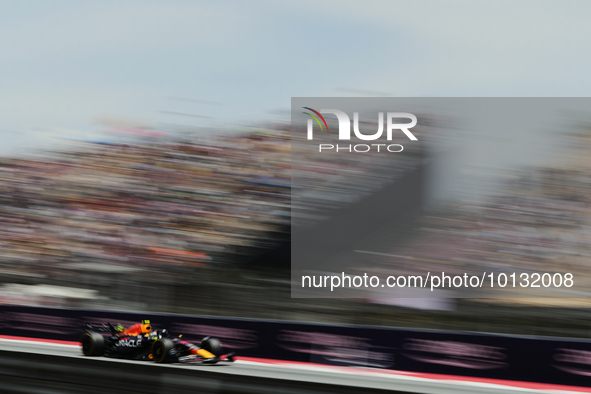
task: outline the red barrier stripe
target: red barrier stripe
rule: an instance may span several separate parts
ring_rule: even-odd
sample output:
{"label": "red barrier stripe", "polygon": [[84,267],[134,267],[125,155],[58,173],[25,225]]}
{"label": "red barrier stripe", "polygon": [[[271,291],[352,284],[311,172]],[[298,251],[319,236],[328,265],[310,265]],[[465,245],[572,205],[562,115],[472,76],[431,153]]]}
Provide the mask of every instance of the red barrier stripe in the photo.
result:
{"label": "red barrier stripe", "polygon": [[80,345],[80,342],[74,341],[53,340],[49,339],[34,338],[26,337],[14,336],[0,335],[0,339],[14,340],[18,340],[36,342],[41,342],[58,344],[71,345]]}

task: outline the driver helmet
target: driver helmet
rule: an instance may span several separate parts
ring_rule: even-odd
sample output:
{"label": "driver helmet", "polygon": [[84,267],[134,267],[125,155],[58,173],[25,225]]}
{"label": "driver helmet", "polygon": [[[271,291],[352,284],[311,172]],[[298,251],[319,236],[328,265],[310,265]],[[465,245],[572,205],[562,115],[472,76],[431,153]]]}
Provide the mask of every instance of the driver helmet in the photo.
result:
{"label": "driver helmet", "polygon": [[152,332],[152,327],[150,323],[150,320],[142,320],[141,323],[141,332],[145,334],[148,334]]}

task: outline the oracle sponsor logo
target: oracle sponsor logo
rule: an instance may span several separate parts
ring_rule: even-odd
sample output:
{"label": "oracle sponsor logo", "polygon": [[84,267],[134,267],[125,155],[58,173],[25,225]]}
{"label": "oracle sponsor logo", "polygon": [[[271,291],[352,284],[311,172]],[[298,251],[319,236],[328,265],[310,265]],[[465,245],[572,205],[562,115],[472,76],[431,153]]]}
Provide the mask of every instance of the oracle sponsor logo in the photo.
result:
{"label": "oracle sponsor logo", "polygon": [[552,364],[553,367],[565,372],[572,374],[586,376],[591,376],[591,351],[574,349],[560,348],[556,348],[553,357],[554,360],[560,363],[567,363],[572,365]]}
{"label": "oracle sponsor logo", "polygon": [[416,361],[428,363],[452,366],[473,369],[490,369],[505,368],[508,364],[502,360],[506,359],[505,348],[499,347],[452,341],[442,341],[407,338],[402,348],[408,352],[402,353],[407,357]]}
{"label": "oracle sponsor logo", "polygon": [[210,325],[204,325],[180,323],[175,323],[171,329],[180,334],[200,336],[201,337],[210,336],[214,336],[222,341],[224,345],[236,349],[241,349],[258,348],[258,337],[255,331],[251,330],[225,327]]}
{"label": "oracle sponsor logo", "polygon": [[135,338],[128,337],[122,339],[115,344],[116,347],[123,347],[134,348],[141,347],[142,345],[142,339],[139,335]]}
{"label": "oracle sponsor logo", "polygon": [[291,351],[321,357],[328,361],[353,365],[384,368],[393,366],[393,355],[389,352],[385,352],[370,350],[372,347],[370,339],[343,335],[330,334],[315,332],[307,332],[287,330],[282,330],[277,337],[279,347]]}

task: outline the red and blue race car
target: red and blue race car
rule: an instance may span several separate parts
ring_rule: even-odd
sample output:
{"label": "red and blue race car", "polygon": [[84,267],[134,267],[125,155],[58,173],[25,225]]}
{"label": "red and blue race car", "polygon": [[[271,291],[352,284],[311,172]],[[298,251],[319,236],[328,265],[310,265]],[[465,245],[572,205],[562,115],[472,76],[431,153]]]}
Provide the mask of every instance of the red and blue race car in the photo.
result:
{"label": "red and blue race car", "polygon": [[144,320],[125,329],[121,324],[114,325],[110,323],[99,325],[86,324],[86,332],[82,335],[80,340],[83,354],[87,356],[102,356],[138,360],[151,360],[158,363],[195,362],[214,364],[220,362],[234,362],[235,353],[225,348],[218,339],[209,336],[202,339],[198,345],[188,341],[182,340],[182,335],[172,336],[166,329],[154,330],[149,320]]}

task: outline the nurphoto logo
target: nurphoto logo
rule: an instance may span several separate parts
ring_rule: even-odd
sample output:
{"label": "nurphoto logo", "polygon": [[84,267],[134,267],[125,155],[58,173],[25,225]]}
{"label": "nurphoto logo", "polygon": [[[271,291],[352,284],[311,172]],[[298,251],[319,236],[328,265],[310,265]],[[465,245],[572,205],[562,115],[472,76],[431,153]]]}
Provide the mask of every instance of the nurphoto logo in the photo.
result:
{"label": "nurphoto logo", "polygon": [[[313,140],[313,121],[314,119],[322,131],[325,127],[329,132],[328,124],[322,115],[327,113],[335,115],[337,118],[339,127],[338,140],[351,141],[351,122],[349,117],[345,112],[335,109],[323,109],[317,111],[309,107],[301,107],[311,112],[302,112],[312,118],[307,121],[307,140]],[[386,139],[391,142],[394,130],[401,130],[410,140],[415,141],[419,140],[408,130],[417,124],[417,117],[411,113],[387,112]],[[381,147],[385,147],[388,152],[402,152],[403,146],[399,144],[363,144],[347,145],[319,144],[319,152],[325,150],[343,151],[363,153],[371,151],[375,146],[375,151],[379,152]],[[359,128],[359,113],[354,111],[353,130],[356,138],[363,141],[373,141],[382,137],[384,129],[384,113],[379,111],[378,118],[378,130],[373,134],[362,134]],[[411,119],[410,123],[395,123],[393,119]]]}

